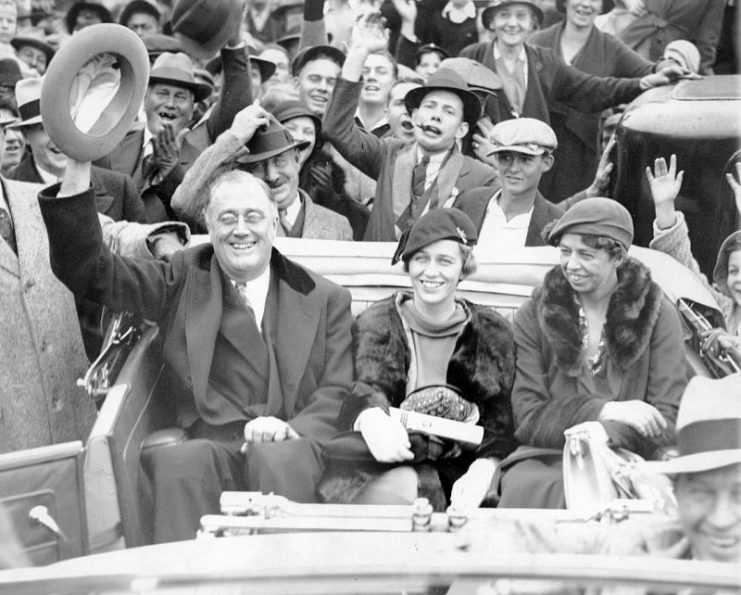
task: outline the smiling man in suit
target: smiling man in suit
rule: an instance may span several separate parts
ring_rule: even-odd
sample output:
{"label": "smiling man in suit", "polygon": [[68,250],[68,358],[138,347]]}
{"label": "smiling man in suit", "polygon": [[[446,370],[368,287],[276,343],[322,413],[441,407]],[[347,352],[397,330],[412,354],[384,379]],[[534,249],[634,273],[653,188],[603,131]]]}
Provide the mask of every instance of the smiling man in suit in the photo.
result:
{"label": "smiling man in suit", "polygon": [[132,311],[160,324],[169,393],[175,406],[178,423],[187,431],[189,441],[153,451],[151,489],[155,542],[193,538],[203,514],[219,512],[219,496],[223,489],[243,489],[273,492],[301,502],[315,501],[321,471],[321,444],[337,432],[335,425],[341,402],[352,381],[350,292],[292,263],[271,246],[278,230],[278,209],[265,183],[240,169],[213,174],[204,219],[212,242],[175,254],[168,263],[119,258],[103,247],[89,187],[89,164],[69,161],[63,184],[46,189],[39,198],[49,234],[52,265],[57,276],[76,294],[101,302],[116,311]]}

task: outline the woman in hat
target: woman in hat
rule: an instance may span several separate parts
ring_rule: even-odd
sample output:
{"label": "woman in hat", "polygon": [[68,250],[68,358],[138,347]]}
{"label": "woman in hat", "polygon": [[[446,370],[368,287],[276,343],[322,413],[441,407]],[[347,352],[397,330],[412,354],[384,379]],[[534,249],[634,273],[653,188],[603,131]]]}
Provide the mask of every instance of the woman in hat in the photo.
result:
{"label": "woman in hat", "polygon": [[[479,506],[486,495],[498,461],[514,448],[509,396],[514,372],[514,345],[511,327],[497,311],[455,297],[458,283],[476,270],[472,249],[477,237],[472,221],[459,210],[439,208],[422,216],[400,240],[393,263],[401,258],[413,288],[377,302],[357,317],[354,326],[355,385],[340,414],[340,426],[359,431],[371,455],[369,464],[335,464],[332,456],[320,492],[327,501],[374,504],[411,503],[419,496],[427,497],[438,511],[451,502],[462,507]],[[478,448],[408,433],[400,423],[389,416],[389,407],[409,408],[434,414],[449,411],[448,417],[462,421],[477,422],[484,427],[484,438]]]}
{"label": "woman in hat", "polygon": [[[653,173],[650,167],[645,168],[655,208],[654,237],[648,247],[668,254],[690,269],[713,295],[723,314],[728,332],[714,333],[709,337],[711,341],[717,340],[723,348],[741,351],[741,261],[741,231],[736,231],[725,239],[718,254],[711,284],[702,272],[692,253],[688,229],[683,212],[675,209],[675,201],[682,185],[683,171],[677,173],[676,162],[676,155],[671,155],[668,169],[664,158],[655,159]],[[736,161],[735,166],[738,182],[730,171],[726,176],[727,181],[734,195],[737,209],[741,215],[741,161]],[[711,347],[710,341],[705,347]]]}
{"label": "woman in hat", "polygon": [[673,443],[677,408],[687,378],[682,330],[678,315],[644,265],[626,254],[634,236],[631,214],[621,204],[606,198],[589,198],[576,204],[551,226],[544,228],[544,240],[560,249],[560,263],[548,272],[542,284],[515,315],[514,331],[517,348],[517,371],[512,397],[516,438],[522,446],[503,464],[501,507],[561,508],[565,506],[561,463],[565,430],[585,421],[601,421],[613,447],[623,447],[650,459],[659,448]]}
{"label": "woman in hat", "polygon": [[[618,39],[597,29],[594,24],[595,18],[603,11],[603,0],[556,0],[556,9],[565,15],[564,20],[547,28],[533,33],[528,39],[528,43],[553,50],[566,63],[585,73],[601,77],[641,77],[652,72],[653,64],[632,50]],[[596,171],[600,154],[598,146],[599,112],[588,113],[582,110],[577,110],[559,101],[549,105],[551,125],[559,141],[558,157],[552,170],[545,176],[549,187],[542,191],[555,203],[589,186]]]}

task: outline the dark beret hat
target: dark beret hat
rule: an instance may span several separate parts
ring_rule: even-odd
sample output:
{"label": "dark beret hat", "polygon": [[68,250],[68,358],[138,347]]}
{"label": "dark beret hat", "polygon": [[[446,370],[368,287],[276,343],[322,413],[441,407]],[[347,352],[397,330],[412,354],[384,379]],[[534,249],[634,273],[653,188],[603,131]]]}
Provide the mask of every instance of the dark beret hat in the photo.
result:
{"label": "dark beret hat", "polygon": [[474,246],[477,240],[477,230],[470,218],[460,210],[451,208],[439,208],[430,211],[418,219],[408,231],[401,236],[395,253],[392,259],[392,264],[396,264],[400,259],[407,263],[414,253],[435,242],[446,239],[456,241],[467,246]]}
{"label": "dark beret hat", "polygon": [[627,250],[633,241],[634,229],[632,218],[628,210],[618,202],[608,198],[596,197],[582,200],[568,210],[555,224],[548,234],[546,239],[547,243],[556,247],[564,233],[587,234],[611,238],[619,243]]}

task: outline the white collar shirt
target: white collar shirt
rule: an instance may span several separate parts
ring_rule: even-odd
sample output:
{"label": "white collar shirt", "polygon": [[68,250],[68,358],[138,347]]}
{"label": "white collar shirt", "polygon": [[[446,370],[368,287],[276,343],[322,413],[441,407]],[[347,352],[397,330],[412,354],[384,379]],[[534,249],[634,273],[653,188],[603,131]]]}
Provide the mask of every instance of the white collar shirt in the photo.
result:
{"label": "white collar shirt", "polygon": [[268,265],[263,273],[262,273],[255,279],[247,283],[243,292],[238,289],[238,282],[231,280],[232,283],[242,296],[247,298],[249,305],[253,311],[258,329],[262,332],[262,324],[271,277],[270,266]]}
{"label": "white collar shirt", "polygon": [[456,7],[452,2],[448,2],[442,10],[442,17],[445,18],[454,23],[459,24],[463,22],[467,19],[476,19],[476,9],[473,0],[471,0],[461,8]]}
{"label": "white collar shirt", "polygon": [[285,210],[285,218],[293,227],[298,217],[301,209],[302,201],[299,193],[296,198]]}
{"label": "white collar shirt", "polygon": [[[429,160],[426,171],[425,186],[425,190],[429,189],[436,179],[437,178],[443,163],[449,151],[445,151],[440,153],[431,155],[429,156]],[[417,158],[416,163],[418,164],[422,160],[423,156],[421,150],[417,147]]]}
{"label": "white collar shirt", "polygon": [[143,152],[142,156],[146,157],[153,154],[153,135],[146,125],[143,132]]}
{"label": "white collar shirt", "polygon": [[502,191],[498,191],[489,201],[474,252],[477,256],[482,258],[505,253],[510,250],[524,247],[533,211],[532,207],[528,212],[512,217],[508,222],[504,212],[498,203]]}

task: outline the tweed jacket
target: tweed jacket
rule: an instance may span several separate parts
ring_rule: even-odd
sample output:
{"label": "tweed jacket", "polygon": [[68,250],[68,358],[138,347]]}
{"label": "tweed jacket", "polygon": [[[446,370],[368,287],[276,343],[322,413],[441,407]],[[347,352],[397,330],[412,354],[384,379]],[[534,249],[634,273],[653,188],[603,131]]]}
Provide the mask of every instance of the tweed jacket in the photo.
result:
{"label": "tweed jacket", "polygon": [[[549,202],[538,192],[533,205],[533,210],[525,241],[525,246],[542,246],[546,244],[540,235],[545,225],[558,218],[564,213],[562,208]],[[491,188],[475,188],[463,192],[456,200],[452,206],[464,212],[470,217],[480,234],[486,214],[487,207],[494,194]]]}
{"label": "tweed jacket", "polygon": [[[228,303],[226,288],[230,286],[209,243],[176,253],[168,263],[116,257],[103,247],[90,192],[56,199],[57,185],[44,191],[38,198],[49,232],[52,270],[75,294],[108,306],[114,311],[131,311],[159,324],[163,338],[163,356],[168,376],[176,390],[171,391],[179,422],[185,429],[200,419],[215,427],[270,415],[286,420],[300,436],[319,442],[334,434],[341,400],[350,385],[352,373],[350,292],[296,265],[273,249],[270,263],[272,281],[265,312],[275,307],[277,326],[266,329],[263,319],[263,333],[269,333],[274,355],[267,372],[252,365],[259,342],[266,341],[245,325],[247,319]],[[261,373],[268,391],[261,403],[245,403],[246,395],[234,395],[230,386],[218,386],[211,381],[216,368],[234,375]],[[216,345],[224,346],[224,359],[214,357]],[[228,314],[236,324],[223,324]]]}
{"label": "tweed jacket", "polygon": [[[453,459],[438,459],[434,466],[451,484],[466,471],[471,462],[478,457],[492,457],[503,458],[515,448],[513,433],[511,406],[509,397],[514,374],[514,344],[511,326],[494,310],[462,300],[470,318],[457,339],[455,349],[447,368],[447,382],[459,389],[465,398],[479,407],[481,417],[479,422],[485,429],[483,443],[473,451],[468,451]],[[410,292],[400,292],[395,295],[375,303],[356,318],[353,327],[353,352],[356,382],[353,391],[343,404],[339,423],[341,428],[350,430],[358,414],[364,409],[377,406],[387,410],[389,406],[397,407],[406,397],[408,375],[413,355],[407,329],[399,311],[401,301],[411,296]],[[323,493],[325,498],[335,501],[348,501],[373,475],[363,469],[343,481],[333,478],[325,478]],[[424,486],[420,486],[421,493],[425,493]]]}
{"label": "tweed jacket", "polygon": [[[558,140],[558,147],[553,168],[545,174],[546,182],[541,188],[545,195],[557,202],[590,185],[598,166],[599,154],[598,136],[600,113],[587,113],[572,108],[560,102],[549,105],[551,124]],[[641,77],[651,72],[653,64],[626,46],[623,42],[593,26],[584,45],[571,62],[572,66],[585,73],[601,77]],[[528,43],[553,50],[561,59],[561,39],[565,24],[559,23],[540,31],[536,31],[528,39]]]}
{"label": "tweed jacket", "polygon": [[[173,196],[171,204],[177,216],[194,229],[204,231],[205,225],[203,214],[208,195],[206,185],[216,169],[223,164],[232,162],[243,149],[243,145],[233,133],[227,131],[217,138],[215,143],[203,152],[190,169]],[[304,209],[304,224],[301,238],[310,239],[353,240],[353,233],[347,218],[329,209],[314,203],[307,193],[299,189]],[[279,228],[279,236],[283,233]]]}
{"label": "tweed jacket", "polygon": [[1,179],[2,190],[11,212],[18,249],[18,256],[0,239],[0,309],[3,328],[0,342],[0,453],[75,440],[86,440],[95,418],[95,407],[82,388],[76,386],[76,379],[83,377],[88,364],[83,347],[73,296],[54,275],[50,267],[47,235],[36,198],[41,186]]}
{"label": "tweed jacket", "polygon": [[[394,241],[398,238],[395,226],[396,218],[404,211],[411,201],[411,180],[413,167],[416,162],[417,145],[390,138],[379,139],[358,127],[353,118],[358,101],[362,83],[349,81],[339,78],[324,118],[324,133],[340,154],[361,172],[378,181],[373,206],[364,239],[368,241]],[[439,206],[468,188],[495,184],[496,177],[492,167],[455,151],[438,175],[437,187]]]}
{"label": "tweed jacket", "polygon": [[129,131],[117,148],[107,155],[96,161],[95,165],[128,175],[133,179],[145,204],[148,221],[152,223],[166,221],[172,218],[170,210],[170,201],[175,190],[182,182],[185,174],[203,151],[225,130],[230,126],[236,113],[251,102],[252,93],[250,85],[247,54],[245,48],[233,49],[223,48],[221,52],[224,82],[218,99],[206,121],[195,126],[185,135],[179,154],[179,163],[158,185],[153,186],[150,179],[144,179],[142,169],[144,154],[144,123],[138,123]]}
{"label": "tweed jacket", "polygon": [[[589,75],[567,64],[552,50],[533,46],[526,43],[525,47],[528,63],[528,74],[527,89],[521,116],[535,118],[550,124],[549,110],[558,102],[579,111],[590,113],[598,112],[618,104],[630,102],[641,93],[639,79],[602,78]],[[471,45],[461,50],[460,56],[474,59],[496,72],[497,68],[493,52],[494,40]],[[496,97],[487,98],[484,110],[494,123],[515,117],[511,106],[504,93],[498,93]]]}
{"label": "tweed jacket", "polygon": [[[93,166],[91,172],[91,183],[95,198],[97,210],[115,221],[123,220],[144,223],[146,219],[144,205],[131,178],[125,175],[99,167]],[[10,175],[10,179],[38,184],[46,184],[38,172],[32,155],[28,155]]]}
{"label": "tweed jacket", "polygon": [[579,307],[573,292],[560,267],[555,267],[548,272],[541,287],[535,290],[531,299],[522,306],[515,316],[514,331],[517,348],[517,371],[512,396],[512,402],[517,439],[524,445],[560,449],[564,446],[564,430],[584,421],[596,421],[605,403],[615,400],[643,400],[656,407],[669,424],[668,432],[658,441],[645,439],[631,428],[617,422],[602,421],[613,446],[627,448],[649,459],[658,447],[673,443],[675,422],[680,399],[687,381],[683,335],[678,315],[657,284],[651,281],[648,268],[630,257],[618,270],[618,284],[610,300],[603,334],[606,345],[605,382],[599,385],[586,367],[579,324]]}

